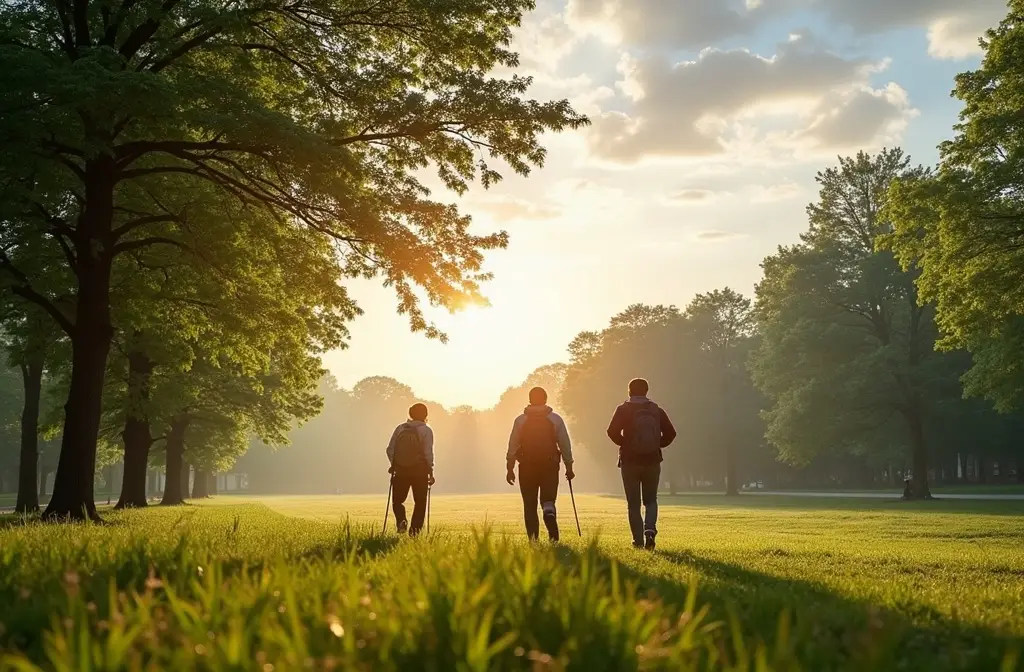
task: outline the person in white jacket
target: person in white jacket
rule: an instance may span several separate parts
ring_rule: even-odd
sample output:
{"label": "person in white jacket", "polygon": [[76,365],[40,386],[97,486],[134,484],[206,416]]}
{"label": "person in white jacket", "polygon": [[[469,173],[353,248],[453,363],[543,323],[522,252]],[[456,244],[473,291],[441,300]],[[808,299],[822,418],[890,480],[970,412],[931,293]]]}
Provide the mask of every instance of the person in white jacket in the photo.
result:
{"label": "person in white jacket", "polygon": [[547,393],[543,388],[535,387],[529,393],[530,404],[514,422],[506,455],[507,481],[511,486],[516,483],[515,464],[519,462],[519,484],[524,506],[524,518],[528,536],[532,540],[539,538],[538,498],[543,512],[543,519],[551,540],[558,541],[559,535],[555,502],[558,489],[560,462],[565,464],[567,481],[574,478],[571,444],[564,420],[547,405]]}
{"label": "person in white jacket", "polygon": [[[409,408],[409,420],[396,428],[386,450],[390,465],[389,472],[392,476],[393,498],[393,509],[399,534],[407,530],[411,537],[417,535],[422,528],[426,512],[428,488],[434,484],[433,468],[434,464],[433,444],[434,440],[432,429],[426,423],[428,414],[427,407],[420,402]],[[411,524],[407,521],[405,503],[411,489],[413,495],[414,508]]]}

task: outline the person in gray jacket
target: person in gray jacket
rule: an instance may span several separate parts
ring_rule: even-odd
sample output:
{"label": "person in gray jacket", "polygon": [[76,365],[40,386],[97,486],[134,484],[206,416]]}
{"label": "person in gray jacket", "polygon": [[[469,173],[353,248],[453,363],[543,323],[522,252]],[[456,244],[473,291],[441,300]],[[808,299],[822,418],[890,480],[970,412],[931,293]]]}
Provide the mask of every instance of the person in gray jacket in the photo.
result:
{"label": "person in gray jacket", "polygon": [[[424,404],[416,403],[409,410],[409,420],[396,428],[387,447],[387,455],[390,465],[389,472],[392,476],[393,498],[393,508],[399,533],[405,532],[407,528],[411,537],[417,535],[422,528],[426,512],[428,488],[434,484],[433,468],[434,464],[433,444],[434,440],[432,429],[426,423],[428,412]],[[411,525],[407,521],[405,503],[411,489],[414,500],[414,508]]]}
{"label": "person in gray jacket", "polygon": [[524,506],[525,525],[529,539],[534,540],[539,538],[538,498],[542,509],[544,522],[551,540],[558,541],[559,533],[555,501],[557,497],[560,467],[560,462],[565,463],[567,480],[571,481],[574,477],[571,445],[566,426],[562,418],[547,405],[547,393],[543,388],[535,387],[529,393],[530,404],[515,421],[511,432],[506,460],[507,472],[506,479],[510,486],[516,483],[515,464],[519,462],[519,484]]}

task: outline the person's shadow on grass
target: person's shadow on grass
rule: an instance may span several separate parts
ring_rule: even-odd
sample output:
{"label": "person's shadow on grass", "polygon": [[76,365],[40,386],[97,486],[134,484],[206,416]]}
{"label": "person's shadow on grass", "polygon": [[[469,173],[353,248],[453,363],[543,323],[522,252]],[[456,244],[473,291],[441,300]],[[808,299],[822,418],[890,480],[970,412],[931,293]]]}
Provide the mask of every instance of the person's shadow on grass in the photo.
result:
{"label": "person's shadow on grass", "polygon": [[[998,670],[1010,653],[1024,650],[1024,638],[955,620],[919,602],[907,602],[893,607],[847,596],[812,581],[776,576],[684,551],[658,550],[652,556],[682,568],[691,568],[696,579],[697,605],[710,604],[712,616],[729,627],[730,617],[735,616],[748,646],[763,643],[772,651],[783,646],[808,670],[959,670]],[[693,583],[618,561],[601,552],[599,557],[607,572],[612,562],[618,562],[620,576],[636,584],[638,593],[683,607]],[[563,549],[564,561],[573,562],[580,558],[575,549]],[[787,619],[786,635],[781,635],[780,622]],[[1001,668],[1009,672],[1018,667]]]}

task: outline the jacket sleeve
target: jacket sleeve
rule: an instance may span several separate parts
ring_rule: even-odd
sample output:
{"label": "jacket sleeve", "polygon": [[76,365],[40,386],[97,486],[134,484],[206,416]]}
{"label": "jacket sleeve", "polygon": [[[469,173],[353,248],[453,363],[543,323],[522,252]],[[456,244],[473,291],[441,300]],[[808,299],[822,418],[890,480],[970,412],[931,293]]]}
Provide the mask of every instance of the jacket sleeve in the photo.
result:
{"label": "jacket sleeve", "polygon": [[571,443],[566,424],[562,418],[556,414],[552,414],[552,418],[555,426],[556,434],[556,439],[561,455],[563,462],[567,468],[571,468],[573,461]]}
{"label": "jacket sleeve", "polygon": [[672,424],[666,412],[659,407],[660,423],[662,436],[661,439],[661,447],[664,448],[669,446],[673,442],[677,435],[676,430]]}
{"label": "jacket sleeve", "polygon": [[624,442],[623,436],[624,424],[624,416],[623,407],[621,406],[616,408],[607,430],[607,435],[617,446],[622,447]]}
{"label": "jacket sleeve", "polygon": [[386,454],[389,461],[389,463],[393,464],[394,456],[396,445],[396,441],[399,433],[401,429],[401,426],[395,428],[386,450]]}
{"label": "jacket sleeve", "polygon": [[431,471],[433,471],[434,465],[434,435],[431,427],[424,425],[425,430],[423,438],[423,445],[426,461]]}
{"label": "jacket sleeve", "polygon": [[514,466],[515,460],[521,445],[521,423],[519,418],[514,421],[512,430],[509,438],[508,449],[506,456],[507,467],[511,470]]}

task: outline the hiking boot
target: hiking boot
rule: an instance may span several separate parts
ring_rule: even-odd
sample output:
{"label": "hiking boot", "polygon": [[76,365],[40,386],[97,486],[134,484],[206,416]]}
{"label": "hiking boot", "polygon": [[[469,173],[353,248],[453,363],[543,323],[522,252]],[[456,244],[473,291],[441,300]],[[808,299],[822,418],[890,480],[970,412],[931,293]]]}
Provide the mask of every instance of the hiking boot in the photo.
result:
{"label": "hiking boot", "polygon": [[656,532],[649,530],[645,532],[645,537],[644,548],[648,550],[654,550],[656,547],[655,536],[656,538]]}
{"label": "hiking boot", "polygon": [[633,548],[638,549],[644,549],[645,547],[644,543],[633,541],[632,544]]}
{"label": "hiking boot", "polygon": [[550,540],[553,542],[559,541],[559,531],[556,514],[553,512],[545,512],[543,517],[545,525],[548,531]]}
{"label": "hiking boot", "polygon": [[403,520],[398,520],[396,524],[398,533],[402,534],[406,532],[408,525],[407,520],[401,519]]}

